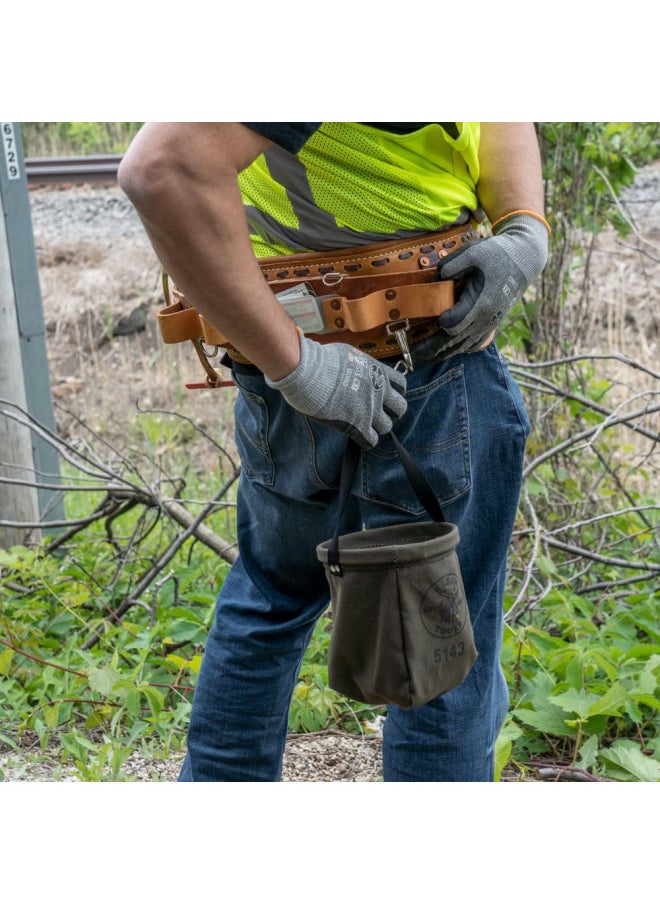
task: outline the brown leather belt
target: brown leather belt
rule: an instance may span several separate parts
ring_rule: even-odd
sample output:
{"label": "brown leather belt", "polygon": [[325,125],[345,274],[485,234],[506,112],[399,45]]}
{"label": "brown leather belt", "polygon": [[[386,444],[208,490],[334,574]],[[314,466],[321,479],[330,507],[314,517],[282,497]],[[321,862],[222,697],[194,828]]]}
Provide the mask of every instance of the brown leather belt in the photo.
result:
{"label": "brown leather belt", "polygon": [[[455,283],[451,280],[431,282],[440,261],[463,244],[479,237],[473,223],[423,235],[410,239],[317,253],[313,252],[259,259],[259,266],[267,282],[276,295],[304,284],[316,308],[317,322],[324,327],[317,332],[304,330],[307,336],[320,342],[346,342],[377,358],[402,354],[411,368],[410,348],[438,331],[435,322],[438,315],[453,305]],[[216,386],[220,375],[210,364],[208,347],[224,347],[232,359],[244,363],[250,363],[225,337],[191,307],[183,295],[173,286],[171,293],[166,278],[164,282],[166,304],[157,314],[163,341],[168,344],[191,340],[206,371],[208,386]]]}

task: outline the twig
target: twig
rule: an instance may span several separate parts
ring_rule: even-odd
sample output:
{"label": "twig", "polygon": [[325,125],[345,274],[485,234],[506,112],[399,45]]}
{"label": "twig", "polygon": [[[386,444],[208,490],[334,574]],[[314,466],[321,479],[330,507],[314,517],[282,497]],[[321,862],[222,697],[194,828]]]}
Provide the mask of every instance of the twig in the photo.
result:
{"label": "twig", "polygon": [[551,546],[573,554],[580,558],[589,559],[604,564],[628,569],[639,570],[645,569],[649,571],[653,574],[660,574],[660,565],[650,565],[645,562],[634,562],[624,559],[603,556],[586,548],[570,544],[564,543],[554,538],[546,537],[546,542]]}
{"label": "twig", "polygon": [[545,780],[550,779],[556,782],[561,781],[592,782],[611,782],[612,780],[595,776],[585,770],[570,766],[554,765],[537,765],[530,763],[541,780]]}
{"label": "twig", "polygon": [[580,595],[586,595],[590,593],[605,590],[610,591],[615,587],[624,586],[635,583],[645,582],[654,576],[654,572],[648,571],[642,574],[616,580],[604,581],[578,588],[574,592]]}
{"label": "twig", "polygon": [[[112,613],[112,621],[119,621],[122,615],[137,602],[139,597],[150,585],[172,559],[176,553],[190,537],[196,535],[202,527],[203,522],[213,509],[215,503],[226,490],[224,486],[210,503],[202,511],[196,518],[192,519],[184,531],[178,535],[156,562],[142,578],[132,594]],[[229,562],[233,562],[236,557],[236,551],[225,541],[222,541],[217,551]],[[98,629],[84,643],[82,649],[87,650],[93,647],[102,636],[102,630]],[[165,509],[176,510],[177,506],[172,504],[173,500],[162,500],[161,503]],[[184,508],[180,514],[183,518],[183,511],[187,519],[190,517]],[[230,484],[237,478],[232,478]]]}
{"label": "twig", "polygon": [[[588,440],[603,429],[603,422],[592,428],[586,429],[551,448],[536,458],[524,469],[523,477],[527,478],[541,463],[584,440]],[[626,424],[630,421],[646,415],[660,411],[660,404],[643,408],[629,414],[608,419],[604,427],[609,429],[619,424]]]}
{"label": "twig", "polygon": [[519,368],[523,370],[539,369],[551,367],[588,360],[616,360],[660,380],[660,372],[653,370],[647,366],[636,360],[617,352],[612,352],[607,354],[591,353],[587,353],[539,362],[527,361],[522,362],[510,361],[509,365],[512,370]]}

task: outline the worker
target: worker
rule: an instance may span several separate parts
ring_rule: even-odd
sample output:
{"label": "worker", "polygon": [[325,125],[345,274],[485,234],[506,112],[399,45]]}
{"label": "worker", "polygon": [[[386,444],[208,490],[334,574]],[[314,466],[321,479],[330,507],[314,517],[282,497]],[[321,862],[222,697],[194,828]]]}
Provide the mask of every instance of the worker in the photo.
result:
{"label": "worker", "polygon": [[[507,554],[519,498],[525,445],[530,426],[522,397],[493,338],[505,316],[544,269],[548,245],[539,149],[533,123],[320,123],[146,123],[122,160],[118,180],[140,216],[158,259],[189,304],[224,337],[236,387],[235,424],[241,471],[237,497],[238,556],[221,587],[195,691],[181,781],[278,781],[281,776],[291,698],[312,629],[329,604],[328,585],[315,548],[334,533],[340,469],[347,435],[359,442],[361,461],[346,518],[347,531],[427,518],[392,451],[391,430],[414,456],[437,494],[447,520],[459,526],[458,554],[479,657],[457,688],[417,708],[388,707],[383,729],[383,777],[385,781],[494,781],[494,745],[508,709],[508,692],[500,663]],[[326,319],[312,291],[302,318],[280,301],[263,273],[263,261],[275,257],[280,272],[291,275],[315,255],[334,264],[309,284],[334,290],[332,273],[348,280],[363,264],[377,279],[378,262],[413,259],[417,270],[433,262],[431,281],[454,287],[453,303],[415,323],[395,316],[371,330],[373,342]],[[305,317],[319,321],[305,330]]]}

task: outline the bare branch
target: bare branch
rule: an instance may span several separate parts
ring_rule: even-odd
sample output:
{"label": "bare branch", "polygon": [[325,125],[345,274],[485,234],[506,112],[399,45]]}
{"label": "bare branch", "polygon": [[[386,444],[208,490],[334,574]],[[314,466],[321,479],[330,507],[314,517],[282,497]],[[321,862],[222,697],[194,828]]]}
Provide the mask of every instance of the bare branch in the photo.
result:
{"label": "bare branch", "polygon": [[655,371],[638,361],[620,353],[616,352],[604,354],[595,353],[591,354],[582,353],[577,355],[537,362],[528,361],[520,362],[512,361],[508,363],[511,369],[521,368],[523,371],[528,370],[552,367],[588,360],[616,360],[660,380],[660,372]]}
{"label": "bare branch", "polygon": [[[190,537],[196,536],[204,520],[213,509],[214,503],[226,489],[224,487],[210,503],[197,517],[193,519],[182,533],[178,535],[156,562],[142,578],[133,593],[123,601],[121,605],[112,613],[112,621],[118,621],[125,612],[138,602],[139,598],[170,562],[176,553]],[[217,550],[222,557],[229,562],[233,562],[236,557],[236,552],[230,544],[226,544]],[[89,649],[95,645],[103,634],[100,628],[83,645],[83,649]],[[164,500],[168,505],[171,500]]]}
{"label": "bare branch", "polygon": [[660,565],[654,565],[647,562],[637,562],[619,558],[603,556],[587,548],[562,542],[552,537],[545,537],[546,541],[548,545],[571,553],[581,558],[596,561],[607,565],[636,570],[646,570],[653,574],[660,574]]}
{"label": "bare branch", "polygon": [[[531,462],[524,470],[523,477],[527,477],[543,462],[563,451],[583,441],[589,440],[604,429],[609,429],[619,424],[629,425],[630,422],[646,415],[660,411],[660,403],[643,408],[625,415],[609,418],[607,421],[585,430],[569,438],[543,453]],[[656,437],[660,440],[660,436]]]}

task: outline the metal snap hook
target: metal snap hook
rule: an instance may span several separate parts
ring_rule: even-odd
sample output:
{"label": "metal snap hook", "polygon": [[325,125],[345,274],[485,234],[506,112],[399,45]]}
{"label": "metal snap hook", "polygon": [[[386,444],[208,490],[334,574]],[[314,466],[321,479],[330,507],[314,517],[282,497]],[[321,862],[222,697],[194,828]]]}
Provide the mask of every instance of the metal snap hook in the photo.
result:
{"label": "metal snap hook", "polygon": [[406,373],[414,369],[412,358],[406,334],[406,331],[410,329],[410,324],[407,318],[386,324],[386,331],[388,335],[394,335],[401,351],[406,367]]}

